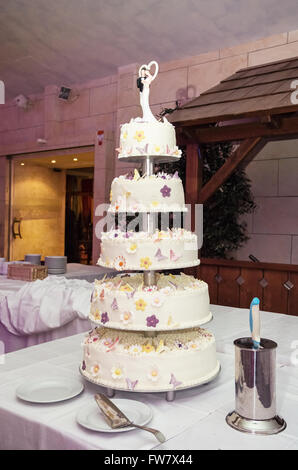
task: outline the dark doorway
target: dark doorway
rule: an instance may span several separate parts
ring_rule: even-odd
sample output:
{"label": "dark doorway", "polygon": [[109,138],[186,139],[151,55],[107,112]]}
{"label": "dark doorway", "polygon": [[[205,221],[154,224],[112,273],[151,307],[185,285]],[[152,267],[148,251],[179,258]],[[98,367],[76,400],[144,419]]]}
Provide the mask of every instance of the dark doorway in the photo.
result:
{"label": "dark doorway", "polygon": [[91,264],[92,260],[92,246],[93,224],[93,183],[94,181],[93,168],[81,168],[67,171],[66,178],[66,201],[65,224],[65,253],[69,263]]}

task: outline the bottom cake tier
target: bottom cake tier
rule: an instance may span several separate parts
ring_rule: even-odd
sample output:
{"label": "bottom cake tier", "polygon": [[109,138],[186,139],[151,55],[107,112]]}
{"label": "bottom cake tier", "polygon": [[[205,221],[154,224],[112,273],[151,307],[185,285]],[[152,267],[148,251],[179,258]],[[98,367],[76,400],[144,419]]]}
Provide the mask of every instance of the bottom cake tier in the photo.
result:
{"label": "bottom cake tier", "polygon": [[80,370],[84,376],[93,382],[111,388],[135,391],[158,391],[177,390],[194,386],[212,379],[219,370],[219,364],[216,355],[216,348],[214,336],[206,330],[199,328],[159,333],[152,337],[143,332],[130,332],[98,327],[87,335],[83,344],[84,355]]}

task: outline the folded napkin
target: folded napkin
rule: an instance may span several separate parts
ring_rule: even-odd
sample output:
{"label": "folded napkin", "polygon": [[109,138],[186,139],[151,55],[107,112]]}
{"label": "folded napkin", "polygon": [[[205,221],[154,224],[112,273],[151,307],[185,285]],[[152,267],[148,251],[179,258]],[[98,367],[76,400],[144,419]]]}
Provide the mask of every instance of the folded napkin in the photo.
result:
{"label": "folded napkin", "polygon": [[90,306],[90,300],[93,288],[93,284],[84,280],[72,279],[68,279],[58,276],[51,276],[44,279],[26,283],[18,292],[9,294],[4,298],[0,299],[0,321],[12,334],[19,335],[28,335],[48,331],[63,326],[76,318],[87,319],[89,314]]}

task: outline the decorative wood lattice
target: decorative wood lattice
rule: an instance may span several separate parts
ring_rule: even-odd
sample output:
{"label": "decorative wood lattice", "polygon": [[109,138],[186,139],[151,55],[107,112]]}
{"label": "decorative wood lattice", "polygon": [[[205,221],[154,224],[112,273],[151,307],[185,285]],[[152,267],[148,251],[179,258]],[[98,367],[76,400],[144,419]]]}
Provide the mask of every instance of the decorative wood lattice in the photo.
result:
{"label": "decorative wood lattice", "polygon": [[213,259],[201,259],[201,263],[197,270],[197,276],[209,284],[210,303],[235,307],[248,308],[253,297],[256,296],[260,298],[262,310],[281,313],[298,316],[298,266],[294,265],[289,265],[265,263],[254,263],[243,261],[236,261]]}

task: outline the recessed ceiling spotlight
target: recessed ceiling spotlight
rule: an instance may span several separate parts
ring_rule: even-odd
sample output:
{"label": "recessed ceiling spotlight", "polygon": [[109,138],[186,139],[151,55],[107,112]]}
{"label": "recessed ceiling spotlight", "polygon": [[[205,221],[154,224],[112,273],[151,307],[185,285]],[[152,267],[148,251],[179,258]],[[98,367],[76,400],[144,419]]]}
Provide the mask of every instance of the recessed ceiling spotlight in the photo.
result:
{"label": "recessed ceiling spotlight", "polygon": [[52,165],[53,164],[56,163],[56,160],[51,160]]}
{"label": "recessed ceiling spotlight", "polygon": [[21,162],[20,165],[23,166],[26,164],[23,162]]}
{"label": "recessed ceiling spotlight", "polygon": [[73,158],[73,161],[76,161],[74,162],[78,161],[78,158],[74,157],[76,158]]}

